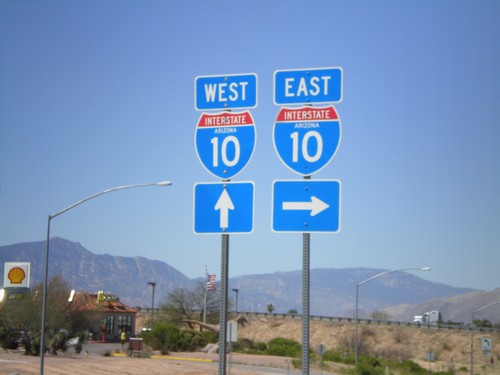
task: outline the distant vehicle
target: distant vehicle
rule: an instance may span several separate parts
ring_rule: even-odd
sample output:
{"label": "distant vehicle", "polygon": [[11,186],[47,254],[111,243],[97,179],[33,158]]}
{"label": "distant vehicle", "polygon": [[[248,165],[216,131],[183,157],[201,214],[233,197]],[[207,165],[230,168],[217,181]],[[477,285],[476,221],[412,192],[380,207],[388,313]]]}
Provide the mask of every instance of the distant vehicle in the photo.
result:
{"label": "distant vehicle", "polygon": [[441,313],[438,311],[429,311],[431,312],[427,312],[422,315],[418,315],[414,316],[413,324],[427,324],[436,325],[440,323],[441,321]]}

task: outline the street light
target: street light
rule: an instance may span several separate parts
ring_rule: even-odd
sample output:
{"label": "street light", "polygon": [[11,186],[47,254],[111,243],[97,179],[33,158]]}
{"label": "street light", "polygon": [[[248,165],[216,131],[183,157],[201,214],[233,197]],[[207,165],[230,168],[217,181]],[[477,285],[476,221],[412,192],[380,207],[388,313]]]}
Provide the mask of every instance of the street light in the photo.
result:
{"label": "street light", "polygon": [[500,304],[500,301],[496,301],[498,302],[491,303],[481,307],[471,312],[471,333],[470,344],[471,354],[470,363],[471,361],[470,370],[470,374],[472,375],[474,374],[473,369],[474,364],[473,355],[474,354],[473,347],[473,337],[474,319],[474,315],[475,313],[490,307],[496,305]]}
{"label": "street light", "polygon": [[424,267],[422,268],[409,268],[385,271],[374,276],[368,279],[356,284],[356,299],[355,322],[355,365],[358,366],[358,345],[359,347],[358,338],[358,305],[359,287],[373,280],[386,275],[390,273],[414,270],[419,271],[429,271],[432,269],[429,267]]}
{"label": "street light", "polygon": [[147,284],[152,286],[152,300],[151,317],[151,322],[150,327],[153,328],[154,309],[154,295],[155,287],[157,283],[155,282],[147,282],[149,283]]}
{"label": "street light", "polygon": [[238,297],[239,289],[237,288],[233,288],[232,291],[235,292],[236,296],[235,311],[237,315],[238,312]]}
{"label": "street light", "polygon": [[169,180],[156,183],[138,184],[121,186],[105,190],[94,194],[77,202],[54,214],[48,216],[46,245],[45,260],[44,283],[42,305],[40,348],[40,374],[43,375],[44,371],[44,356],[45,346],[44,348],[45,332],[46,306],[47,300],[48,278],[49,251],[50,229],[51,220],[56,217],[85,202],[104,194],[119,190],[142,187],[153,186],[159,186],[163,187],[173,185]]}

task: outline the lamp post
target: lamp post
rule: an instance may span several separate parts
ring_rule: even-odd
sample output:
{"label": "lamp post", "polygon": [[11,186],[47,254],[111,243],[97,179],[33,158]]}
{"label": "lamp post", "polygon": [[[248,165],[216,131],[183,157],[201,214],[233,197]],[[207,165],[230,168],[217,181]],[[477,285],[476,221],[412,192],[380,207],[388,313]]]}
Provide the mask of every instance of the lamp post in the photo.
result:
{"label": "lamp post", "polygon": [[151,316],[151,322],[150,326],[152,330],[153,327],[154,309],[154,297],[155,287],[157,283],[155,282],[147,282],[149,283],[147,284],[152,286],[152,299]]}
{"label": "lamp post", "polygon": [[50,225],[52,219],[87,201],[104,194],[119,190],[142,187],[153,186],[159,186],[163,187],[173,185],[169,180],[156,183],[138,184],[121,186],[109,189],[96,193],[73,204],[60,211],[48,216],[47,231],[46,245],[45,258],[44,283],[42,303],[41,329],[40,344],[40,374],[43,375],[44,371],[44,359],[45,345],[44,347],[45,333],[46,307],[47,302],[48,276],[49,253],[50,231]]}
{"label": "lamp post", "polygon": [[239,289],[237,288],[233,288],[232,291],[235,292],[236,296],[235,309],[236,315],[238,312],[238,297]]}
{"label": "lamp post", "polygon": [[359,345],[358,336],[358,313],[359,287],[373,280],[386,275],[390,273],[406,271],[429,271],[432,269],[429,267],[424,267],[420,268],[410,268],[400,269],[385,271],[374,276],[368,279],[363,281],[356,284],[356,299],[355,322],[355,365],[358,366],[358,349]]}
{"label": "lamp post", "polygon": [[471,363],[470,368],[470,375],[474,375],[473,367],[474,365],[474,356],[473,341],[474,321],[474,315],[475,313],[490,307],[496,305],[500,304],[500,301],[496,301],[498,302],[491,303],[481,307],[471,312],[471,325],[470,346],[471,355],[470,360]]}

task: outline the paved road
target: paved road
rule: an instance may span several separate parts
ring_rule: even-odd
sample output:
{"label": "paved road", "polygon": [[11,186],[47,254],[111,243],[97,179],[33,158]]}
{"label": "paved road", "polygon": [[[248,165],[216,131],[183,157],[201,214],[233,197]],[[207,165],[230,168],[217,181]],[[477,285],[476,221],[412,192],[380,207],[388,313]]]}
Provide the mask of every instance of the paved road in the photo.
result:
{"label": "paved road", "polygon": [[[290,364],[290,368],[285,369],[251,365],[235,364],[231,362],[231,356],[227,356],[228,363],[226,367],[226,374],[231,375],[231,369],[240,369],[249,371],[263,375],[273,375],[277,374],[298,375],[302,375],[302,370],[294,369]],[[92,341],[83,343],[83,352],[87,352],[91,355],[101,355],[106,352],[115,353],[121,351],[121,343],[101,343],[103,342]],[[331,374],[333,373],[322,372],[319,370],[314,370],[310,369],[310,375],[324,375]],[[203,362],[208,366],[215,368],[218,368],[218,362]],[[73,349],[69,349],[70,353]]]}

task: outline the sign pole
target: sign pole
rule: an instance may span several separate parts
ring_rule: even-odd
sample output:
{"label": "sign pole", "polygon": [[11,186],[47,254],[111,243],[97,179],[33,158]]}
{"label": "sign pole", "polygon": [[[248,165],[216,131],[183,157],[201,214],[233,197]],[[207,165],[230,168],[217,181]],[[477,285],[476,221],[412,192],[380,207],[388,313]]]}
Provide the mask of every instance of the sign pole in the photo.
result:
{"label": "sign pole", "polygon": [[[309,375],[309,337],[310,331],[309,327],[310,313],[310,233],[303,233],[303,265],[302,288],[303,299],[302,304],[302,375]],[[304,180],[310,180],[311,176],[304,176]]]}
{"label": "sign pole", "polygon": [[302,375],[309,375],[309,329],[310,307],[310,295],[309,297],[310,287],[310,233],[303,233],[303,265],[302,288],[303,299],[302,304]]}
{"label": "sign pole", "polygon": [[229,234],[221,234],[221,291],[220,314],[219,348],[219,375],[226,375],[226,342],[227,308],[228,297],[227,294],[228,272],[229,244]]}

